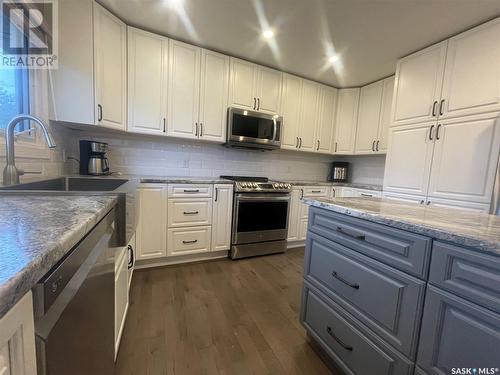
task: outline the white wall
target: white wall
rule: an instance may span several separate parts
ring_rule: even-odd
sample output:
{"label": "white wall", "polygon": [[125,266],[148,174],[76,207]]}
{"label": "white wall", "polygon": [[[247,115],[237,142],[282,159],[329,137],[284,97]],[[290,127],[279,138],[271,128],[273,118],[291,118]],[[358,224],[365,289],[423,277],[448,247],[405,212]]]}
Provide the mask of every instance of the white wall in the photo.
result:
{"label": "white wall", "polygon": [[106,142],[110,144],[110,150],[108,154],[112,170],[126,174],[149,176],[201,176],[217,177],[221,175],[239,175],[262,176],[283,180],[292,179],[326,181],[330,165],[333,160],[333,156],[312,154],[307,154],[281,150],[267,151],[232,149],[216,144],[200,142],[125,134],[102,134],[73,130],[74,137],[73,156],[78,157],[78,139],[88,139]]}
{"label": "white wall", "polygon": [[335,161],[346,161],[350,163],[349,182],[363,184],[383,185],[383,181],[385,164],[385,155],[358,155],[354,156],[335,157]]}

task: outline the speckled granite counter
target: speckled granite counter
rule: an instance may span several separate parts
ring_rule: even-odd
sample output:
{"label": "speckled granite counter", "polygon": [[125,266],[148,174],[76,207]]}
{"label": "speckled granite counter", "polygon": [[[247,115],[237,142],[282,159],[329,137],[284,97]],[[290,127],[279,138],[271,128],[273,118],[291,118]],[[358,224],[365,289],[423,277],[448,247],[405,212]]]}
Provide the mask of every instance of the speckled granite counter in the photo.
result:
{"label": "speckled granite counter", "polygon": [[0,196],[0,318],[26,293],[114,207],[118,198],[112,195],[94,196],[77,195],[65,196],[44,195],[32,196],[7,196]]}
{"label": "speckled granite counter", "polygon": [[286,180],[282,182],[286,182],[296,186],[327,186],[346,187],[350,188],[370,190],[377,191],[382,191],[383,187],[380,185],[363,184],[351,183],[337,183],[326,181],[312,181],[290,180]]}
{"label": "speckled granite counter", "polygon": [[376,198],[339,198],[335,199],[304,199],[305,203],[313,206],[382,224],[463,246],[494,254],[500,256],[500,217],[462,210],[415,205]]}
{"label": "speckled granite counter", "polygon": [[140,179],[141,183],[162,183],[169,184],[167,183],[174,184],[233,184],[233,182],[229,180],[225,179],[208,177],[204,178],[205,177],[164,177],[159,176],[155,177],[141,177]]}

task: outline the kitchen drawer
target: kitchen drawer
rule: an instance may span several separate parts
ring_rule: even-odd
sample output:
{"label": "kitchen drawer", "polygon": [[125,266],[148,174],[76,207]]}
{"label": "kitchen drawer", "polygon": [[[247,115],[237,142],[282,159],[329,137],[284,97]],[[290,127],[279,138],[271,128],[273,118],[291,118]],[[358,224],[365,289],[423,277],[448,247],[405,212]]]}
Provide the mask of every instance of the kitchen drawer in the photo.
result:
{"label": "kitchen drawer", "polygon": [[[498,368],[500,364],[500,315],[489,310],[478,306],[454,295],[431,286],[428,287],[422,325],[417,364],[430,375],[450,375],[453,368]],[[487,374],[496,374],[496,372],[483,372]]]}
{"label": "kitchen drawer", "polygon": [[357,328],[351,317],[338,307],[334,307],[322,294],[305,284],[303,295],[301,318],[303,324],[311,335],[324,349],[344,372],[348,374],[367,375],[408,375],[413,373],[413,363],[386,344],[382,346],[378,345]]}
{"label": "kitchen drawer", "polygon": [[432,258],[429,279],[431,283],[485,307],[500,313],[500,257],[491,256],[440,242],[435,241],[433,245]]}
{"label": "kitchen drawer", "polygon": [[380,191],[379,191],[356,189],[354,192],[356,197],[367,198],[380,198],[382,195]]}
{"label": "kitchen drawer", "polygon": [[195,198],[191,199],[181,198],[168,199],[168,227],[178,227],[193,226],[210,225],[212,218],[212,198]]}
{"label": "kitchen drawer", "polygon": [[168,184],[168,198],[176,198],[199,197],[212,197],[212,189],[213,185],[209,184],[196,184],[198,185],[190,184]]}
{"label": "kitchen drawer", "polygon": [[302,187],[303,197],[329,197],[331,193],[331,187],[329,186],[309,186],[307,187]]}
{"label": "kitchen drawer", "polygon": [[309,230],[382,262],[423,279],[427,279],[431,250],[431,239],[423,236],[396,229],[383,225],[370,222],[314,207],[309,209]]}
{"label": "kitchen drawer", "polygon": [[418,333],[425,292],[425,282],[424,282],[336,243],[313,233],[309,232],[306,241],[305,268],[304,273],[305,279],[317,287],[334,301],[357,317],[359,320],[392,345],[410,358],[414,358],[418,339]]}
{"label": "kitchen drawer", "polygon": [[167,255],[170,256],[184,255],[197,253],[210,252],[211,234],[211,226],[199,226],[201,227],[175,228],[168,229],[167,242]]}

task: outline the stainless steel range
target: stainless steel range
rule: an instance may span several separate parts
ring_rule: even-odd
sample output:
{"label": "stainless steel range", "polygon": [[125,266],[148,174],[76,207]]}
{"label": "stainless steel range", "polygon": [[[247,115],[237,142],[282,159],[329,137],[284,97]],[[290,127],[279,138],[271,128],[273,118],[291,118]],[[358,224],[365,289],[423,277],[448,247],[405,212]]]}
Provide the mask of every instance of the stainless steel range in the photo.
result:
{"label": "stainless steel range", "polygon": [[288,230],[288,216],[290,201],[291,184],[289,184],[260,177],[220,176],[222,178],[231,180],[235,182],[235,191],[233,205],[232,242],[230,255],[232,259],[283,252],[286,252],[286,241]]}

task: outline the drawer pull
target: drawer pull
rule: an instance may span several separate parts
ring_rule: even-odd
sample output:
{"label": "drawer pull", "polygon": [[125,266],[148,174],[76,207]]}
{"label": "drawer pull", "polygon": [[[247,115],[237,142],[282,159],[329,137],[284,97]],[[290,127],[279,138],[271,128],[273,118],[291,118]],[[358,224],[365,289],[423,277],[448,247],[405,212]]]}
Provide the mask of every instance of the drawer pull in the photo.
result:
{"label": "drawer pull", "polygon": [[359,234],[355,232],[350,232],[346,230],[341,227],[337,226],[337,231],[342,233],[353,238],[361,240],[365,240],[365,235],[363,234]]}
{"label": "drawer pull", "polygon": [[184,193],[199,193],[200,191],[199,189],[195,189],[191,190],[188,189],[184,189]]}
{"label": "drawer pull", "polygon": [[329,335],[340,345],[346,350],[351,351],[353,351],[353,347],[351,346],[346,345],[343,341],[334,334],[332,328],[328,326],[326,330]]}
{"label": "drawer pull", "polygon": [[352,283],[343,278],[344,277],[339,276],[337,272],[336,271],[332,271],[331,276],[337,279],[343,283],[354,289],[358,289],[360,288],[359,284],[355,283]]}
{"label": "drawer pull", "polygon": [[197,240],[193,240],[187,241],[183,240],[183,242],[182,240],[183,244],[193,244],[199,241]]}
{"label": "drawer pull", "polygon": [[319,190],[315,190],[311,191],[311,193],[320,193],[323,191]]}
{"label": "drawer pull", "polygon": [[359,194],[364,197],[373,197],[373,195],[371,194],[363,193]]}
{"label": "drawer pull", "polygon": [[195,215],[199,213],[199,211],[184,211],[183,214],[186,215]]}

